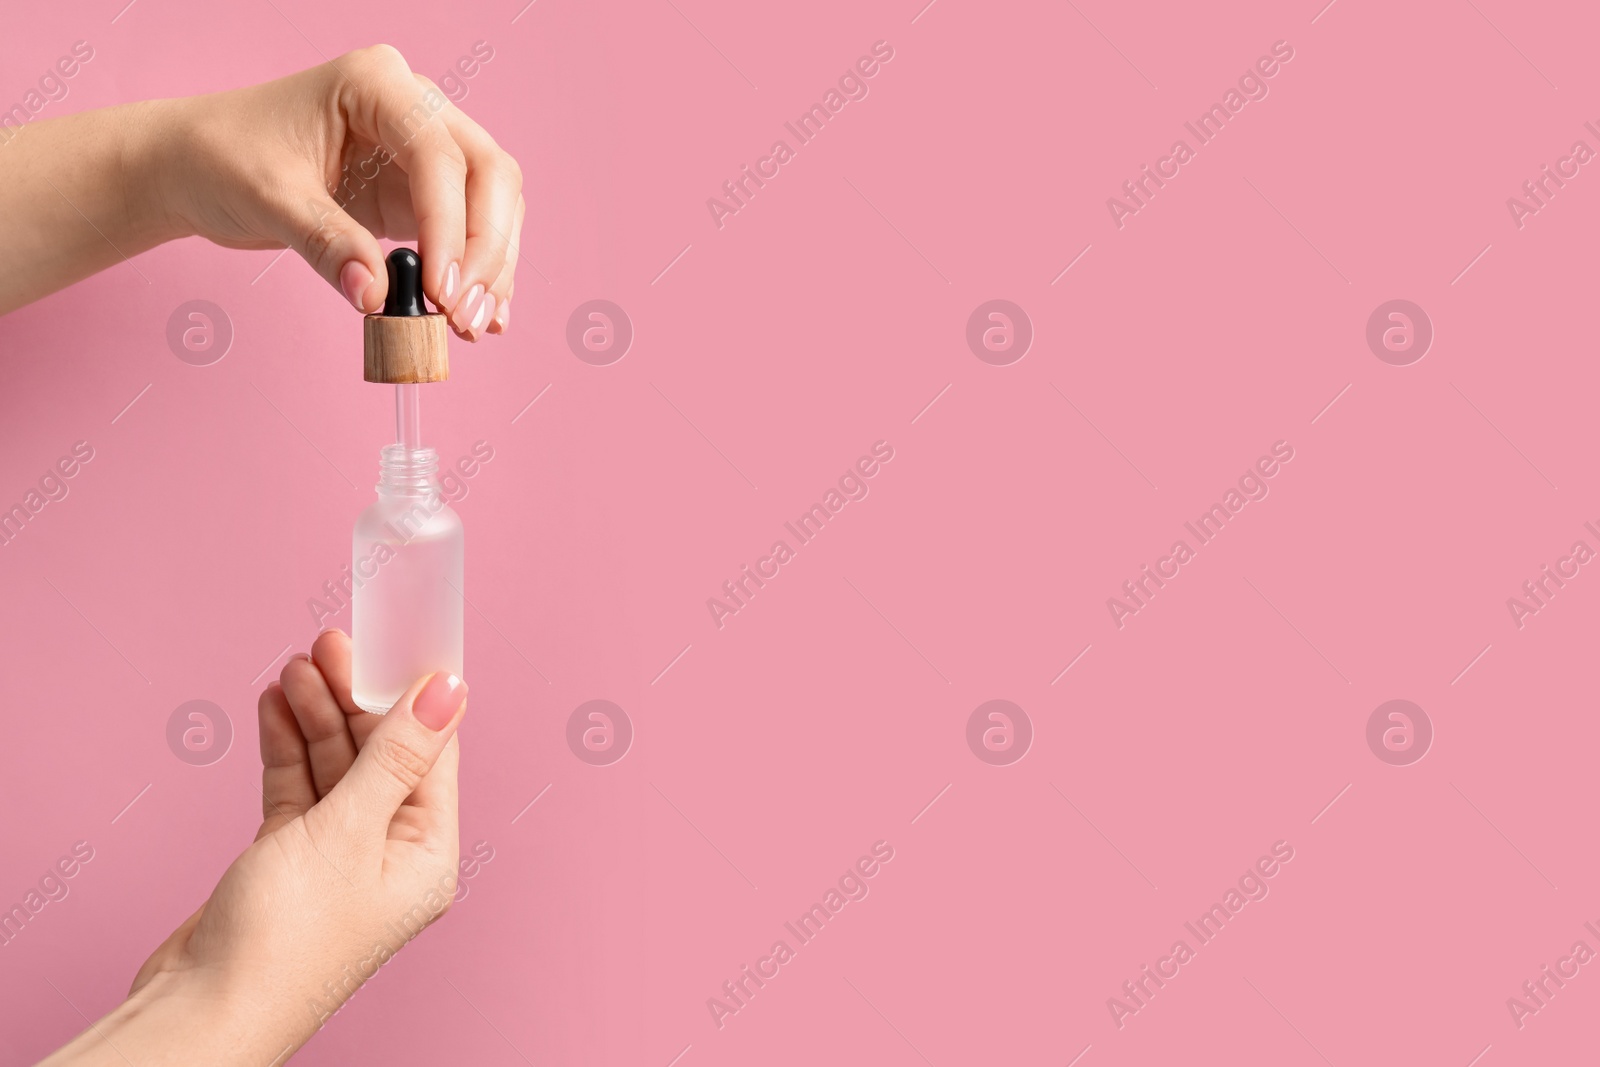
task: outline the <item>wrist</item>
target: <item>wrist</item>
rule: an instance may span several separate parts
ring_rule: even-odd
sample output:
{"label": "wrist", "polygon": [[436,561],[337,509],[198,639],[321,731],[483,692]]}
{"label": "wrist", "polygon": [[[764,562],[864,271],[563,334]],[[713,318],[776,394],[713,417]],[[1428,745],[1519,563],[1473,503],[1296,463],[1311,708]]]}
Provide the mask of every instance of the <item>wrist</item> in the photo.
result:
{"label": "wrist", "polygon": [[130,228],[149,246],[193,235],[198,231],[188,220],[184,208],[190,197],[188,179],[195,169],[190,131],[192,127],[190,100],[170,99],[140,102],[121,109],[126,112],[118,164],[125,208]]}
{"label": "wrist", "polygon": [[310,1035],[301,1029],[287,1033],[284,1022],[254,1008],[242,988],[225,977],[197,970],[158,973],[120,1004],[43,1063],[40,1067],[124,1067],[129,1060],[142,1065],[185,1065],[197,1063],[280,1063]]}

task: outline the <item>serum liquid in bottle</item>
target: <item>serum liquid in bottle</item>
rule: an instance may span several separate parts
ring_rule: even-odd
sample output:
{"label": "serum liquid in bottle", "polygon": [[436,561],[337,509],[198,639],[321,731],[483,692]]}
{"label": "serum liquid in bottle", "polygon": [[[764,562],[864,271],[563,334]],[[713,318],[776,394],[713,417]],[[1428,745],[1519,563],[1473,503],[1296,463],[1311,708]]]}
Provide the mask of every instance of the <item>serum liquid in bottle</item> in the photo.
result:
{"label": "serum liquid in bottle", "polygon": [[419,384],[448,379],[445,316],[427,313],[422,302],[419,260],[411,249],[396,249],[388,258],[389,294],[382,313],[366,317],[366,380],[395,384],[397,441],[381,449],[376,500],[358,518],[353,531],[353,699],[364,711],[385,714],[413,682],[433,672],[464,675],[464,529],[439,489],[437,452],[421,445]]}

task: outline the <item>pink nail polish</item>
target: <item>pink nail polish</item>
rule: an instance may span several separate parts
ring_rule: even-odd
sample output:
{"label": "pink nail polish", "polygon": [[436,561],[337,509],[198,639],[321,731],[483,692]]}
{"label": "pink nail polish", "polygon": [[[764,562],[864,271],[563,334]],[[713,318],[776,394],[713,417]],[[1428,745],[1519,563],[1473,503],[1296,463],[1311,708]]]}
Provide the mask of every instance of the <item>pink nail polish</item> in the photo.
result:
{"label": "pink nail polish", "polygon": [[363,300],[367,288],[373,280],[373,276],[366,266],[357,260],[352,260],[342,268],[340,276],[341,289],[349,302],[358,310],[366,311]]}
{"label": "pink nail polish", "polygon": [[471,328],[470,323],[478,310],[485,293],[484,285],[476,284],[468,291],[454,309],[451,318],[457,328],[465,332],[470,332]]}
{"label": "pink nail polish", "polygon": [[475,338],[489,322],[493,320],[496,308],[496,302],[492,295],[486,294],[481,304],[472,319],[471,330]]}
{"label": "pink nail polish", "polygon": [[495,316],[495,321],[498,322],[502,334],[508,329],[509,323],[509,298],[500,304],[499,308]]}
{"label": "pink nail polish", "polygon": [[466,698],[468,687],[463,680],[453,674],[437,673],[430,678],[414,701],[413,710],[414,717],[430,730],[438,731],[447,725]]}
{"label": "pink nail polish", "polygon": [[442,293],[443,307],[450,308],[460,284],[460,275],[459,266],[453,261],[448,267],[444,277]]}

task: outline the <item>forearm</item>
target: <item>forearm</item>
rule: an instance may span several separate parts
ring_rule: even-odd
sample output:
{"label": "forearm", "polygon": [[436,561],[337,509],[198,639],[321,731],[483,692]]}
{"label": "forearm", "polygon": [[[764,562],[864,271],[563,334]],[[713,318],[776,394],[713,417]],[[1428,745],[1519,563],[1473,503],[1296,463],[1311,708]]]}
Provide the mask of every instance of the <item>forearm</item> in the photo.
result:
{"label": "forearm", "polygon": [[39,1065],[43,1067],[125,1067],[131,1062],[142,1067],[191,1067],[195,1064],[278,1067],[314,1030],[297,1017],[275,1018],[271,1012],[261,1010],[240,990],[231,991],[192,972],[162,973]]}
{"label": "forearm", "polygon": [[160,159],[173,148],[175,101],[151,101],[92,111],[17,127],[0,127],[0,250],[0,316],[184,233],[164,205]]}

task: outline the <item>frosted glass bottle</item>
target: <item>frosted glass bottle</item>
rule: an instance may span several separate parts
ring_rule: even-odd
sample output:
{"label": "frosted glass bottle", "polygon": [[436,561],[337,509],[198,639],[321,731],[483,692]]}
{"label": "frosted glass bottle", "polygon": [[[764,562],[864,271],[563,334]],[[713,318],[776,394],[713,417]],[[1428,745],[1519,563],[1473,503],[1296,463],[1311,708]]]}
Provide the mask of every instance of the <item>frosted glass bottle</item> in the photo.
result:
{"label": "frosted glass bottle", "polygon": [[353,532],[353,699],[365,712],[386,713],[414,681],[435,671],[464,676],[464,528],[442,495],[437,481],[438,459],[435,450],[396,443],[382,448],[376,501],[359,516]]}

